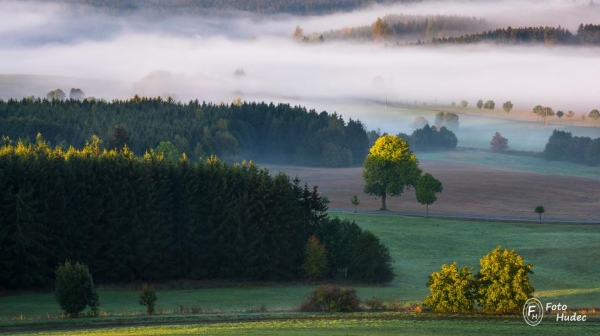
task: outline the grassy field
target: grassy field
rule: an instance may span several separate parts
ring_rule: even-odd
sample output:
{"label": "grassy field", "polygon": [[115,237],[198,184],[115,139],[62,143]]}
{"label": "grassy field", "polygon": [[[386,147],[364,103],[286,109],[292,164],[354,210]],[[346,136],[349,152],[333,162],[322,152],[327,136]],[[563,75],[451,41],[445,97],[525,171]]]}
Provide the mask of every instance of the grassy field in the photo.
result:
{"label": "grassy field", "polygon": [[[394,267],[397,274],[396,280],[386,286],[357,286],[359,296],[364,299],[376,296],[388,301],[401,301],[407,304],[421,302],[429,292],[426,284],[428,275],[439,269],[441,264],[456,261],[461,265],[468,265],[477,268],[479,259],[498,245],[515,250],[524,257],[525,261],[535,265],[531,283],[536,289],[536,296],[544,302],[562,302],[571,308],[584,307],[600,307],[600,280],[597,276],[597,271],[600,267],[600,251],[597,244],[600,239],[600,227],[596,225],[567,224],[540,225],[430,219],[389,215],[374,215],[343,213],[332,214],[353,220],[378,235],[389,248],[394,259]],[[313,287],[308,285],[278,285],[270,286],[159,291],[157,305],[167,314],[182,309],[200,308],[204,311],[245,312],[256,310],[262,305],[271,310],[286,310],[295,308]],[[27,318],[37,316],[57,316],[60,312],[52,294],[48,293],[0,297],[0,319]],[[128,315],[140,313],[143,309],[137,302],[137,293],[133,291],[118,291],[100,290],[101,310],[110,315]]]}
{"label": "grassy field", "polygon": [[191,324],[160,326],[119,327],[103,329],[94,329],[50,332],[44,331],[43,335],[148,335],[253,335],[396,335],[400,334],[419,335],[457,335],[476,334],[519,335],[530,333],[549,335],[596,335],[599,325],[598,321],[582,323],[562,324],[550,321],[546,321],[535,327],[528,326],[519,318],[465,318],[437,319],[413,317],[405,318],[398,316],[391,315],[386,318],[355,318],[350,316],[308,319],[294,319],[208,324]]}

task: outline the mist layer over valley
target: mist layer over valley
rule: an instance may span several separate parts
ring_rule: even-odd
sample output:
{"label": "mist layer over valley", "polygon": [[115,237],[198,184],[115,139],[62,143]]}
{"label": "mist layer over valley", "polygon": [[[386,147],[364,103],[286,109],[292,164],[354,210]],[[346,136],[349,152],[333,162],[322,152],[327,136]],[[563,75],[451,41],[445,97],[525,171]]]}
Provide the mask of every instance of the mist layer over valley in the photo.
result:
{"label": "mist layer over valley", "polygon": [[[392,133],[411,132],[410,121],[419,114],[432,121],[436,110],[465,99],[473,108],[479,99],[496,101],[497,106],[509,100],[515,105],[512,114],[530,112],[534,105],[552,106],[556,110],[573,110],[576,118],[599,106],[600,87],[593,85],[600,70],[598,47],[499,46],[483,45],[431,47],[387,47],[382,43],[298,43],[291,38],[297,25],[309,33],[369,24],[388,14],[425,15],[462,15],[485,19],[489,27],[548,25],[565,27],[574,31],[580,23],[597,23],[597,8],[588,6],[586,2],[559,1],[541,2],[462,2],[440,1],[376,6],[340,14],[309,16],[282,14],[265,15],[239,11],[201,11],[188,14],[161,11],[152,7],[114,13],[93,7],[68,5],[62,2],[1,1],[0,8],[0,98],[44,97],[47,92],[59,88],[81,87],[87,96],[108,99],[127,99],[134,95],[171,97],[181,101],[230,102],[234,99],[301,104],[310,109],[336,111],[344,116],[362,120],[368,128]],[[544,128],[534,123],[524,125],[496,118],[463,115],[459,140],[476,138],[479,130],[485,130],[475,147],[485,146],[492,130],[515,131],[516,138],[511,147],[527,150],[541,150],[553,128]],[[597,133],[596,129],[577,127],[571,123],[569,130],[589,136]],[[397,108],[411,104],[412,110]]]}

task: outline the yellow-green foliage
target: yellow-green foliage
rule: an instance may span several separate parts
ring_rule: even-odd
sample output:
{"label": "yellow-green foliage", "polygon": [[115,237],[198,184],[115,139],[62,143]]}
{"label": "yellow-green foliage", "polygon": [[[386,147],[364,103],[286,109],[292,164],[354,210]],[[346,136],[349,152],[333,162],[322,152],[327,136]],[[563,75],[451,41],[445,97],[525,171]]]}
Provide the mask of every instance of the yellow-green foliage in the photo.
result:
{"label": "yellow-green foliage", "polygon": [[477,292],[478,301],[485,312],[492,313],[507,313],[516,312],[520,310],[527,299],[532,297],[534,290],[530,283],[528,274],[532,273],[533,264],[525,264],[522,257],[513,250],[503,249],[499,246],[490,253],[484,256],[480,261],[481,269],[477,276],[478,287]]}
{"label": "yellow-green foliage", "polygon": [[473,310],[474,301],[474,282],[472,270],[463,265],[459,272],[456,261],[450,265],[442,264],[440,272],[433,272],[429,279],[428,285],[432,294],[424,300],[424,305],[431,307],[434,312],[443,313],[452,313],[469,312]]}
{"label": "yellow-green foliage", "polygon": [[365,193],[372,195],[382,197],[382,209],[386,210],[385,199],[387,195],[394,196],[398,196],[402,194],[405,187],[416,186],[417,181],[421,173],[416,156],[412,153],[407,142],[393,135],[387,135],[379,138],[370,150],[363,165],[363,177],[365,181]]}
{"label": "yellow-green foliage", "polygon": [[305,253],[304,261],[302,265],[302,269],[306,275],[310,279],[317,279],[322,277],[327,269],[327,251],[324,245],[320,243],[317,237],[313,235],[309,239],[305,246]]}

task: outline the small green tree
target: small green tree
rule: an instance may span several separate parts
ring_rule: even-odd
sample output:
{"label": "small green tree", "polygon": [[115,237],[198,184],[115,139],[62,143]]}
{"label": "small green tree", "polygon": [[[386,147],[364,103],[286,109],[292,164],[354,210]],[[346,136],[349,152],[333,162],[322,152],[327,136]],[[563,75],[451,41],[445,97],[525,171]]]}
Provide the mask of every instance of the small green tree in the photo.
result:
{"label": "small green tree", "polygon": [[503,108],[506,113],[508,113],[512,110],[513,106],[513,105],[511,101],[508,101],[503,104]]}
{"label": "small green tree", "polygon": [[479,100],[478,101],[476,105],[477,106],[480,111],[481,109],[482,108],[484,104],[482,100],[481,99]]}
{"label": "small green tree", "polygon": [[495,108],[495,102],[493,100],[489,100],[487,101],[486,101],[483,107],[486,109],[490,110],[494,110]]}
{"label": "small green tree", "polygon": [[321,244],[316,236],[312,235],[309,239],[305,246],[304,261],[301,267],[306,276],[310,279],[316,279],[321,278],[327,269],[327,251],[324,245]]}
{"label": "small green tree", "polygon": [[416,197],[418,202],[426,205],[426,217],[428,217],[428,206],[433,203],[437,200],[436,193],[442,192],[443,188],[442,183],[438,180],[434,178],[431,174],[427,173],[420,177],[417,183],[416,190]]}
{"label": "small green tree", "polygon": [[152,315],[154,313],[155,309],[155,303],[157,300],[157,296],[153,287],[149,286],[148,284],[144,284],[139,294],[139,304],[145,306],[146,306],[148,315]]}
{"label": "small green tree", "polygon": [[479,304],[485,312],[498,314],[515,313],[521,310],[524,304],[534,294],[534,288],[531,286],[528,274],[532,274],[533,264],[525,264],[522,257],[513,250],[503,249],[499,246],[488,254],[483,257],[480,261],[481,268],[476,277],[477,299]]}
{"label": "small green tree", "polygon": [[468,106],[468,102],[466,100],[462,100],[461,103],[460,102],[462,108],[466,108]]}
{"label": "small green tree", "polygon": [[539,215],[539,223],[541,223],[541,216],[545,211],[545,207],[542,205],[538,205],[535,209],[534,211]]}
{"label": "small green tree", "polygon": [[355,207],[355,213],[357,213],[357,207],[360,203],[359,199],[358,199],[357,195],[355,195],[351,198],[351,202]]}
{"label": "small green tree", "polygon": [[87,266],[78,262],[74,264],[67,260],[64,264],[58,266],[56,270],[55,295],[57,301],[63,312],[68,316],[75,319],[86,307],[90,307],[90,315],[94,316],[98,316],[99,299],[93,283],[92,277]]}
{"label": "small green tree", "polygon": [[434,272],[430,275],[427,285],[430,289],[431,295],[425,298],[424,305],[432,308],[435,313],[455,313],[472,312],[475,301],[475,283],[473,273],[473,268],[469,269],[464,265],[459,271],[456,262],[450,265],[442,264],[440,272]]}
{"label": "small green tree", "polygon": [[560,110],[556,112],[556,116],[560,119],[566,114],[561,110]]}

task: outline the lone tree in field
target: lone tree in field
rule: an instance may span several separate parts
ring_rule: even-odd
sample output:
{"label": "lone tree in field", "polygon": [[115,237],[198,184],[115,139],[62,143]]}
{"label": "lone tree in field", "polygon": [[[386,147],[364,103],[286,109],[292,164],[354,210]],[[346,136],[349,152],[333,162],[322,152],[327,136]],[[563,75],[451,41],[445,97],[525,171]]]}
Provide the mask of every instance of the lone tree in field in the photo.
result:
{"label": "lone tree in field", "polygon": [[481,109],[482,108],[484,104],[482,100],[481,99],[479,100],[478,101],[476,105],[477,106],[480,111]]}
{"label": "lone tree in field", "polygon": [[416,197],[418,202],[426,205],[426,219],[428,216],[428,206],[433,203],[437,200],[436,193],[442,192],[443,188],[442,183],[438,180],[434,178],[431,174],[427,173],[420,177],[417,183],[416,190]]}
{"label": "lone tree in field", "polygon": [[140,292],[139,303],[141,305],[146,306],[148,316],[149,315],[153,315],[153,314],[155,310],[155,304],[157,300],[157,296],[155,292],[154,288],[147,284],[144,284]]}
{"label": "lone tree in field", "polygon": [[357,213],[357,207],[360,203],[360,202],[357,195],[355,195],[351,198],[351,202],[355,207],[355,213]]}
{"label": "lone tree in field", "polygon": [[540,105],[538,105],[533,108],[533,112],[540,118],[544,121],[544,125],[547,126],[547,118],[555,115],[555,113],[551,107],[544,107]]}
{"label": "lone tree in field", "polygon": [[415,187],[421,174],[417,159],[410,149],[408,143],[394,135],[387,135],[379,138],[371,148],[367,156],[363,165],[363,177],[365,181],[365,193],[381,198],[381,210],[387,210],[386,203],[387,196],[400,196],[403,192],[405,188]]}
{"label": "lone tree in field", "polygon": [[566,114],[561,110],[560,110],[556,112],[556,116],[560,119],[559,120]]}
{"label": "lone tree in field", "polygon": [[530,283],[528,274],[533,274],[532,270],[533,264],[525,264],[522,257],[513,250],[503,249],[499,246],[488,254],[483,257],[480,261],[481,268],[476,276],[477,300],[479,304],[485,312],[498,314],[515,313],[520,311],[527,300],[532,297],[534,290]]}
{"label": "lone tree in field", "polygon": [[306,276],[310,279],[318,279],[322,277],[327,270],[327,251],[324,245],[320,243],[317,237],[313,235],[309,239],[305,247],[304,256],[304,261],[301,267]]}
{"label": "lone tree in field", "polygon": [[468,269],[465,265],[459,270],[457,266],[457,261],[450,265],[442,264],[440,272],[433,272],[429,277],[427,285],[430,289],[431,295],[425,298],[424,305],[432,308],[433,312],[438,313],[463,313],[472,311],[475,301],[475,280],[473,274],[473,268]]}
{"label": "lone tree in field", "polygon": [[566,114],[566,117],[570,118],[569,119],[573,117],[575,114],[574,112],[570,110],[570,112],[569,110]]}
{"label": "lone tree in field", "polygon": [[508,101],[503,104],[503,108],[506,113],[508,113],[512,110],[513,106],[513,105],[511,101]]}
{"label": "lone tree in field", "polygon": [[468,106],[468,102],[466,100],[462,100],[460,103],[462,108],[466,108]]}
{"label": "lone tree in field", "polygon": [[600,111],[597,109],[595,109],[589,112],[588,117],[596,121],[600,118]]}
{"label": "lone tree in field", "polygon": [[506,138],[502,137],[500,133],[496,132],[492,138],[490,143],[492,152],[493,151],[505,151],[509,148],[508,145],[508,141]]}
{"label": "lone tree in field", "polygon": [[539,223],[541,223],[541,217],[542,215],[545,211],[545,207],[542,205],[538,205],[535,209],[534,211],[539,215]]}
{"label": "lone tree in field", "polygon": [[63,312],[72,318],[76,318],[86,307],[90,307],[90,313],[94,316],[98,316],[99,298],[95,289],[91,275],[87,266],[78,262],[74,264],[67,260],[63,265],[59,265],[56,270],[55,295],[57,301]]}

